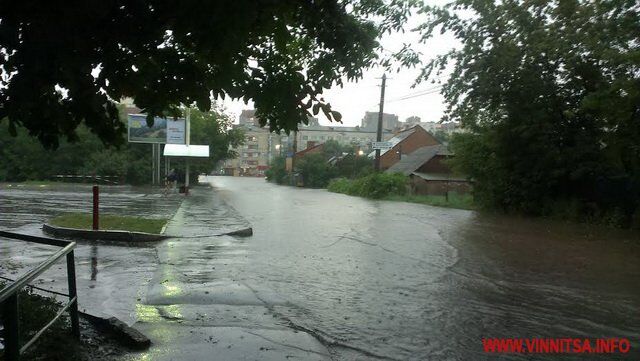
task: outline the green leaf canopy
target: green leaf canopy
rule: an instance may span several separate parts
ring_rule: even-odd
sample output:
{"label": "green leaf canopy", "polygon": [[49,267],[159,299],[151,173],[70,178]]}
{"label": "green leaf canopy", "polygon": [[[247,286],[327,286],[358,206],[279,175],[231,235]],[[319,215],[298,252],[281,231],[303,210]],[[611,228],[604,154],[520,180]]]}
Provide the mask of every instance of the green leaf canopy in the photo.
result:
{"label": "green leaf canopy", "polygon": [[340,117],[320,97],[322,90],[341,83],[342,78],[352,79],[361,77],[362,71],[376,60],[377,37],[383,32],[399,28],[406,19],[408,8],[404,1],[360,0],[341,0],[308,1],[292,0],[139,1],[110,0],[83,2],[26,0],[22,1],[0,1],[0,119],[8,119],[10,131],[14,132],[16,126],[24,126],[47,147],[56,148],[62,136],[72,141],[77,139],[76,128],[82,121],[107,144],[120,144],[125,130],[114,102],[129,96],[150,116],[178,116],[180,104],[195,104],[203,111],[210,110],[212,98],[227,96],[254,101],[259,119],[273,131],[297,129],[298,123],[307,119],[308,111],[317,103],[329,117],[339,121]]}

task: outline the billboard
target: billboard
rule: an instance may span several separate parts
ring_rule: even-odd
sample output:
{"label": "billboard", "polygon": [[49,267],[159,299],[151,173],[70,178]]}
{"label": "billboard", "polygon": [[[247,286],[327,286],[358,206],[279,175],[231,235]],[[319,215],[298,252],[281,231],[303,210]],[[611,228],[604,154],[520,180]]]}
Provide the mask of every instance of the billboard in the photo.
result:
{"label": "billboard", "polygon": [[145,114],[128,114],[128,142],[170,144],[185,144],[185,119],[177,119],[177,120],[155,117],[153,127],[148,127]]}

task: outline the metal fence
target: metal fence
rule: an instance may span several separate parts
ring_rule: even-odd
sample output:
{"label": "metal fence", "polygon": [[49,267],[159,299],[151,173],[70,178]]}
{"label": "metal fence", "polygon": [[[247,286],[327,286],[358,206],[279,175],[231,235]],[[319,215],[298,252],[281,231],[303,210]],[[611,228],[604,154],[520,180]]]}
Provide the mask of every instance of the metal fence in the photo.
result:
{"label": "metal fence", "polygon": [[117,176],[111,176],[89,175],[53,175],[50,179],[57,181],[83,182],[102,182],[108,184],[118,185],[121,177]]}
{"label": "metal fence", "polygon": [[[74,249],[77,243],[50,238],[33,236],[4,231],[0,231],[0,237],[5,238],[60,247],[63,247],[40,264],[0,291],[0,304],[2,308],[2,317],[4,329],[4,354],[5,360],[12,361],[19,360],[21,354],[37,340],[65,311],[69,311],[72,333],[76,338],[80,338],[75,270]],[[68,285],[68,301],[50,321],[29,340],[21,345],[19,334],[20,327],[19,318],[19,304],[18,293],[29,283],[49,268],[64,256],[66,256]]]}

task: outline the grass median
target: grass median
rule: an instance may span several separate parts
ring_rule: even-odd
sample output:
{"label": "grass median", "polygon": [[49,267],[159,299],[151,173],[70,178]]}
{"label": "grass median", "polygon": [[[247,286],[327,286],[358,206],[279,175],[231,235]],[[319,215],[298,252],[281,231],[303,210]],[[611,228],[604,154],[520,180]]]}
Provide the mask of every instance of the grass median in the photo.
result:
{"label": "grass median", "polygon": [[[160,234],[163,227],[167,222],[167,219],[152,219],[129,216],[122,216],[107,214],[101,214],[99,222],[100,230],[114,230],[149,233],[154,234]],[[77,229],[92,230],[92,214],[84,213],[66,213],[52,219],[48,222],[54,226]]]}

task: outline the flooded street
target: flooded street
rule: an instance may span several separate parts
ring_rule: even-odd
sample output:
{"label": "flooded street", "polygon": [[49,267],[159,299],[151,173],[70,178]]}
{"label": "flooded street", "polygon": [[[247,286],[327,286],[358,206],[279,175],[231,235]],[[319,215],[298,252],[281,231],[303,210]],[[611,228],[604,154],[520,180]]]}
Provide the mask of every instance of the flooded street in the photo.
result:
{"label": "flooded street", "polygon": [[[80,242],[76,251],[80,307],[96,313],[116,316],[151,337],[154,346],[147,352],[131,354],[131,360],[202,359],[213,351],[222,359],[247,358],[247,349],[256,346],[250,359],[302,359],[371,360],[461,360],[638,359],[640,326],[640,234],[632,232],[524,219],[398,202],[374,201],[318,190],[277,186],[256,178],[208,177],[213,189],[199,188],[187,200],[125,187],[104,187],[102,212],[170,218],[166,233],[177,237],[143,247],[128,247]],[[38,235],[41,224],[51,216],[64,211],[80,211],[90,209],[90,187],[0,190],[0,227]],[[484,354],[481,339],[494,337],[545,338],[578,337],[629,337],[632,351],[625,355],[570,355]],[[15,277],[50,255],[52,248],[2,240],[0,244],[0,274]],[[63,291],[66,277],[63,264],[57,265],[35,282],[41,286]],[[254,236],[243,238],[219,235],[221,231],[241,228],[251,224]]]}
{"label": "flooded street", "polygon": [[[240,212],[254,226],[254,236],[245,242],[247,250],[244,262],[238,262],[224,275],[272,289],[289,304],[272,306],[277,314],[333,345],[337,358],[346,359],[378,357],[388,359],[472,360],[488,358],[482,351],[481,339],[492,337],[629,337],[633,351],[622,359],[637,359],[640,329],[640,236],[636,233],[498,216],[485,216],[473,212],[405,203],[367,200],[319,190],[300,189],[271,185],[260,179],[213,177],[211,181],[223,198]],[[494,359],[537,359],[529,355],[490,356]],[[538,355],[539,359],[549,359],[548,355]]]}
{"label": "flooded street", "polygon": [[[137,319],[134,310],[138,301],[144,297],[147,283],[151,278],[158,262],[154,244],[134,247],[86,241],[79,241],[75,249],[76,273],[80,309],[100,316],[115,316],[128,323],[133,323]],[[0,185],[0,229],[21,233],[42,236],[42,225],[49,219],[66,212],[90,212],[92,205],[92,186],[88,184],[58,184],[40,186],[36,184]],[[151,218],[171,218],[181,203],[183,196],[163,197],[161,191],[127,186],[100,186],[101,213],[108,214],[130,215]],[[43,261],[60,248],[38,244],[4,239],[0,239],[0,276],[15,279]],[[57,262],[34,281],[33,285],[60,292],[66,292],[67,278],[65,262]]]}

